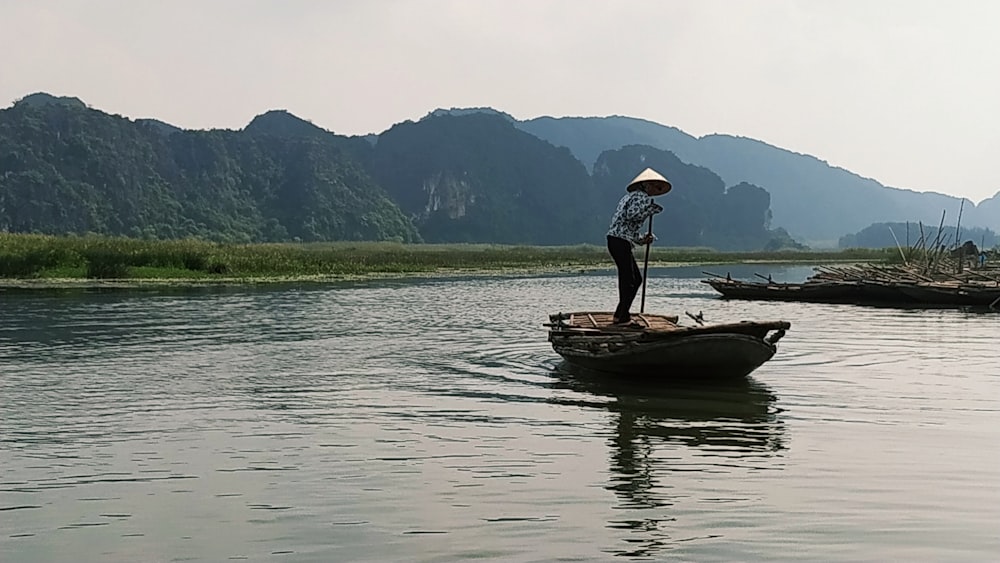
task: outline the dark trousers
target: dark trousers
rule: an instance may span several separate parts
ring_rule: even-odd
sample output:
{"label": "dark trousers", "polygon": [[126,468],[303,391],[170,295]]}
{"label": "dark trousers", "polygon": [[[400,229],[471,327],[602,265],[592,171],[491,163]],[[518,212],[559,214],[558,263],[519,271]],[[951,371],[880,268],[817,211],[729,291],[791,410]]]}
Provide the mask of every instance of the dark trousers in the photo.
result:
{"label": "dark trousers", "polygon": [[619,237],[607,236],[608,250],[617,267],[619,298],[619,302],[614,314],[616,319],[628,319],[630,308],[638,291],[642,284],[642,276],[633,254],[633,248],[630,242]]}

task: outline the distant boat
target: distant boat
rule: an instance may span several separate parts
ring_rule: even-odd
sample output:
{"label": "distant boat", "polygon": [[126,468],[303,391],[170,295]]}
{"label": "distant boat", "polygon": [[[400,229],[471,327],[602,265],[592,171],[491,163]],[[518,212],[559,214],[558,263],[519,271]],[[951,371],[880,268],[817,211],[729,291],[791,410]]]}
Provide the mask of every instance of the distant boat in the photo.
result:
{"label": "distant boat", "polygon": [[1000,309],[1000,286],[988,286],[984,284],[962,283],[935,282],[931,283],[922,283],[900,286],[900,291],[916,302],[930,304],[953,306],[988,307],[994,310]]}
{"label": "distant boat", "polygon": [[573,365],[596,371],[660,379],[674,377],[682,378],[701,377],[742,377],[748,375],[774,356],[777,342],[791,326],[787,321],[758,322],[754,321],[688,326],[679,326],[677,316],[654,314],[632,315],[633,325],[628,328],[612,324],[613,312],[575,312],[550,315],[548,339],[556,353]]}
{"label": "distant boat", "polygon": [[753,282],[722,278],[702,280],[702,282],[708,284],[725,298],[732,299],[790,301],[837,303],[853,302],[860,296],[861,292],[860,284],[849,282],[817,282],[795,283]]}
{"label": "distant boat", "polygon": [[701,280],[728,299],[813,302],[826,303],[877,304],[917,307],[949,307],[960,306],[997,308],[1000,303],[1000,286],[991,283],[957,282],[873,281],[832,281],[810,280],[802,283],[752,282],[723,278]]}

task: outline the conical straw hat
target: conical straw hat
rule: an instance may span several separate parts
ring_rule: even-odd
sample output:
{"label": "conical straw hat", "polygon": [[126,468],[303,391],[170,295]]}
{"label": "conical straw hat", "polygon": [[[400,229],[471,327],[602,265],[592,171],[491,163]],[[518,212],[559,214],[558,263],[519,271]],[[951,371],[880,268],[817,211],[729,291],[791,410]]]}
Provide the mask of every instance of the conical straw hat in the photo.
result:
{"label": "conical straw hat", "polygon": [[649,195],[661,195],[669,192],[672,188],[671,183],[663,176],[651,168],[646,168],[629,183],[626,189],[630,192],[640,189],[642,183],[647,182],[655,184],[657,189]]}

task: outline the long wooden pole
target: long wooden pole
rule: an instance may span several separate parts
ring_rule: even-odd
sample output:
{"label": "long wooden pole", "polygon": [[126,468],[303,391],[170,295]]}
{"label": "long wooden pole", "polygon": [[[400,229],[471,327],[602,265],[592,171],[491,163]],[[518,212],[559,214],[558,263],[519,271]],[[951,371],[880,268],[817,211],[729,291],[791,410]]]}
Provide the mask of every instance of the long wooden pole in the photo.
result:
{"label": "long wooden pole", "polygon": [[[648,265],[651,240],[646,246],[642,278],[643,276],[642,285],[642,292],[640,308],[640,314],[644,314],[644,309],[646,289]],[[649,223],[647,236],[652,236],[652,231],[653,215],[650,215],[649,219]]]}

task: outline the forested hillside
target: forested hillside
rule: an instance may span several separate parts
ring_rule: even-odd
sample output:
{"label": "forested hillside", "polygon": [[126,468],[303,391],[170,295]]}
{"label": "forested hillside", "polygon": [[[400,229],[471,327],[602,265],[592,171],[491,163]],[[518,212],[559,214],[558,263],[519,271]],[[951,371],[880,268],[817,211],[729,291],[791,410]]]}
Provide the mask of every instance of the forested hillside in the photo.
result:
{"label": "forested hillside", "polygon": [[567,149],[554,146],[517,129],[500,116],[484,114],[455,116],[446,115],[400,124],[381,134],[375,148],[373,174],[414,222],[428,242],[482,242],[540,244],[600,243],[610,217],[610,209],[599,205],[596,191],[587,170]]}
{"label": "forested hillside", "polygon": [[152,121],[136,122],[62,100],[35,96],[0,111],[0,231],[52,233],[93,233],[161,238],[198,237],[226,241],[323,240],[421,240],[415,228],[345,146],[356,146],[347,141],[276,131],[176,131]]}
{"label": "forested hillside", "polygon": [[663,171],[674,183],[675,191],[662,198],[666,209],[656,229],[663,244],[751,250],[798,247],[784,231],[770,229],[770,197],[764,188],[744,182],[730,187],[712,170],[686,163],[670,152],[639,144],[601,153],[594,174],[573,153],[518,128],[515,120],[496,111],[436,112],[417,122],[402,122],[373,138],[339,136],[280,109],[257,116],[242,130],[187,131],[154,119],[132,120],[90,108],[78,99],[35,94],[0,112],[0,231],[121,235],[148,238],[197,238],[234,242],[368,240],[501,243],[547,245],[588,243],[603,244],[610,217],[629,180],[648,165]]}

